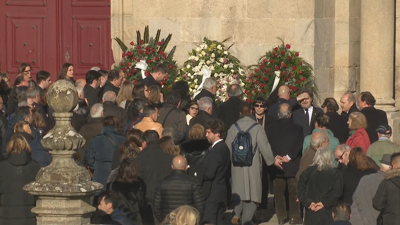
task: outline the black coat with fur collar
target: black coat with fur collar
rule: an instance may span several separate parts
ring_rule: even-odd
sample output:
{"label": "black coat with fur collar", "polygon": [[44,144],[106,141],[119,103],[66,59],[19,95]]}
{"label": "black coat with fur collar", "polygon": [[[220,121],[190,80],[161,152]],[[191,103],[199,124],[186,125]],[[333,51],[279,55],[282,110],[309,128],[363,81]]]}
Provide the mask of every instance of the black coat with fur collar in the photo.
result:
{"label": "black coat with fur collar", "polygon": [[181,154],[187,158],[188,164],[192,166],[201,164],[205,156],[208,152],[209,148],[211,144],[209,143],[207,139],[201,139],[197,140],[190,140],[185,142],[181,144],[180,145]]}

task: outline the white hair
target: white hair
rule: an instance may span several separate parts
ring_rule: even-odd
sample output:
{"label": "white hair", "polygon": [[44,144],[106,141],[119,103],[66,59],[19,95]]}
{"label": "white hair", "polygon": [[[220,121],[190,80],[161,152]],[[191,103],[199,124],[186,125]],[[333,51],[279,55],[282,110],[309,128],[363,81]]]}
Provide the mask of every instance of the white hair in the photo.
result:
{"label": "white hair", "polygon": [[115,102],[116,100],[116,96],[115,92],[111,91],[108,91],[103,94],[103,99],[102,97],[103,102],[109,101],[111,102]]}
{"label": "white hair", "polygon": [[97,103],[93,105],[90,110],[90,114],[92,118],[101,118],[102,116],[103,108],[103,104],[101,103]]}
{"label": "white hair", "polygon": [[92,67],[90,70],[98,71],[101,70],[100,68],[95,66],[96,67]]}
{"label": "white hair", "polygon": [[326,170],[329,169],[334,168],[334,163],[333,165],[334,159],[334,157],[332,151],[328,148],[323,148],[319,150],[318,150],[315,155],[313,159],[313,163],[310,165],[312,166],[316,165],[318,167],[318,171]]}
{"label": "white hair", "polygon": [[203,85],[204,89],[208,90],[218,85],[217,84],[217,83],[215,79],[210,77],[211,78],[206,78]]}
{"label": "white hair", "polygon": [[212,108],[212,106],[213,100],[209,97],[203,97],[198,100],[199,110],[203,110],[204,111],[208,109],[208,108]]}
{"label": "white hair", "polygon": [[[324,130],[320,130],[314,133],[313,134],[311,139],[310,146],[314,148],[314,149],[318,149],[322,144],[327,142],[329,140],[328,133]],[[313,136],[316,134],[320,134],[321,135],[313,139]]]}

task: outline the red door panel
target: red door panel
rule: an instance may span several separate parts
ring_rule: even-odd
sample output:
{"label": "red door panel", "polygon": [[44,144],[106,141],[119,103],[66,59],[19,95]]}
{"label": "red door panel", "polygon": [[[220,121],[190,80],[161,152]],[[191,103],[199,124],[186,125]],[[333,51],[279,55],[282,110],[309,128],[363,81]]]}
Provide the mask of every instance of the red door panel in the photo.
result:
{"label": "red door panel", "polygon": [[0,50],[1,68],[1,72],[7,72],[13,81],[17,73],[19,65],[24,62],[29,63],[34,71],[32,76],[39,70],[46,70],[50,72],[54,78],[55,74],[55,66],[54,59],[56,58],[55,39],[55,34],[48,32],[55,29],[55,12],[48,9],[54,6],[53,1],[49,7],[46,0],[34,0],[30,1],[14,0],[2,1],[0,8],[0,33],[1,41],[0,46],[2,50]]}

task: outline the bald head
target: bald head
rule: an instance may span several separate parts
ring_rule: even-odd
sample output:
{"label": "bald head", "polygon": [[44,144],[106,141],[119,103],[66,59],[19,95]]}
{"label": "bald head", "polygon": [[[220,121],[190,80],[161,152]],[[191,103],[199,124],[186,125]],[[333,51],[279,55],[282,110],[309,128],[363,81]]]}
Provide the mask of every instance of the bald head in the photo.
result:
{"label": "bald head", "polygon": [[80,87],[83,88],[86,84],[86,80],[84,79],[78,79],[77,81],[76,79],[75,85],[76,87]]}
{"label": "bald head", "polygon": [[392,154],[391,158],[391,162],[394,169],[396,169],[400,168],[400,153],[396,153]]}
{"label": "bald head", "polygon": [[278,94],[279,98],[288,99],[289,99],[290,95],[290,90],[288,86],[284,85],[281,85],[283,86],[280,86],[278,90]]}
{"label": "bald head", "polygon": [[313,133],[311,139],[310,146],[314,148],[314,149],[318,149],[322,147],[326,147],[330,145],[328,145],[328,140],[329,140],[327,135],[325,131],[320,130],[320,131]]}
{"label": "bald head", "polygon": [[181,170],[186,170],[187,168],[187,161],[185,157],[180,155],[176,156],[175,156],[172,161],[172,169]]}

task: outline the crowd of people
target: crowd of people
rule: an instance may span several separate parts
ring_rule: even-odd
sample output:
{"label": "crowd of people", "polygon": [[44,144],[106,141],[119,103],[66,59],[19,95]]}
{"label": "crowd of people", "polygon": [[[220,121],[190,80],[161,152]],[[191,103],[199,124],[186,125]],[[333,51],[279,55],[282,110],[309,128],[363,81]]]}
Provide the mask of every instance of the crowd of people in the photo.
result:
{"label": "crowd of people", "polygon": [[[396,210],[400,203],[400,146],[391,141],[392,129],[388,124],[386,113],[374,107],[376,101],[371,92],[361,92],[357,97],[351,93],[344,93],[339,103],[333,98],[326,98],[320,108],[316,105],[313,92],[307,88],[300,88],[296,98],[291,98],[291,89],[285,85],[281,86],[267,98],[260,96],[253,98],[250,105],[242,100],[243,91],[240,85],[232,84],[227,87],[226,101],[217,106],[215,98],[219,85],[214,78],[205,78],[202,89],[195,97],[190,96],[188,82],[177,81],[167,93],[160,84],[168,74],[168,67],[159,64],[147,77],[140,81],[129,81],[123,71],[113,70],[108,71],[95,67],[87,72],[85,79],[74,80],[74,65],[66,63],[62,67],[58,78],[72,82],[78,93],[78,104],[72,112],[71,124],[87,141],[73,156],[77,164],[88,169],[93,181],[103,184],[103,190],[94,197],[92,203],[97,209],[91,219],[94,224],[172,224],[177,225],[222,224],[223,215],[228,208],[233,209],[231,223],[235,225],[248,225],[266,222],[266,210],[269,194],[273,194],[276,215],[279,223],[315,225],[344,224],[362,225],[377,224],[396,224],[400,219],[400,211]],[[35,224],[35,215],[30,211],[35,205],[35,198],[21,189],[24,185],[33,181],[38,171],[52,162],[51,154],[41,143],[42,137],[52,130],[55,124],[53,111],[46,101],[46,93],[52,82],[50,73],[41,70],[33,77],[32,66],[22,62],[12,86],[9,76],[1,73],[0,90],[0,123],[1,149],[0,176],[0,224]]]}

